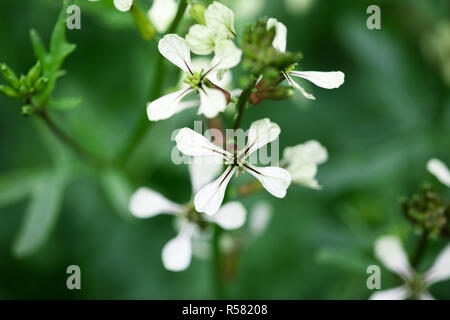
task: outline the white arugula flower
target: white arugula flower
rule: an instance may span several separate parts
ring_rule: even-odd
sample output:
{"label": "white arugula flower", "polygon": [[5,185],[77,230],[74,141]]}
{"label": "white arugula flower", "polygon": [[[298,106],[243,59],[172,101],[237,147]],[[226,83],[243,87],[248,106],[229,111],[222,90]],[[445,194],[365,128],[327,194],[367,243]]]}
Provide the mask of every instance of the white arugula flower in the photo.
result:
{"label": "white arugula flower", "polygon": [[[196,238],[201,238],[201,231],[198,223],[207,222],[215,223],[224,229],[229,230],[238,229],[244,225],[246,218],[246,211],[240,202],[229,202],[222,206],[215,215],[211,216],[196,213],[190,205],[183,205],[172,202],[156,191],[144,187],[139,189],[132,195],[129,207],[133,215],[138,218],[150,218],[160,214],[169,214],[177,217],[177,225],[179,229],[178,235],[167,243],[162,250],[162,260],[165,268],[172,271],[184,271],[190,264],[192,253],[192,240]],[[202,187],[216,177],[223,165],[204,160],[197,164],[192,164],[189,169],[190,173],[192,186],[194,194]]]}
{"label": "white arugula flower", "polygon": [[385,236],[378,239],[375,244],[375,254],[380,261],[384,264],[386,268],[400,276],[405,283],[404,285],[392,289],[379,291],[373,294],[370,298],[372,300],[403,300],[411,297],[418,298],[422,300],[426,300],[435,299],[428,293],[428,288],[433,284],[442,281],[450,279],[450,245],[447,245],[439,255],[430,269],[424,275],[419,275],[413,270],[408,261],[407,255],[399,239],[393,236]]}
{"label": "white arugula flower", "polygon": [[231,41],[226,42],[222,42],[211,62],[210,66],[205,70],[193,70],[189,49],[186,45],[184,39],[175,34],[168,34],[161,39],[158,46],[160,53],[170,61],[184,71],[185,75],[185,84],[182,89],[164,96],[147,104],[147,110],[148,118],[152,121],[156,121],[166,119],[188,107],[192,107],[192,104],[185,104],[181,103],[182,99],[192,92],[198,93],[200,98],[200,106],[197,114],[203,114],[208,118],[212,118],[224,111],[228,103],[228,99],[227,92],[213,83],[212,78],[208,77],[215,72],[231,68],[235,66],[240,62],[242,51],[235,46]]}
{"label": "white arugula flower", "polygon": [[175,0],[153,0],[152,5],[147,14],[151,22],[159,33],[164,33],[168,28],[175,17],[177,10],[177,4]]}
{"label": "white arugula flower", "polygon": [[318,165],[327,161],[328,157],[327,150],[318,142],[314,140],[292,147],[285,148],[282,161],[281,162],[292,175],[292,182],[315,189],[320,189],[320,186],[315,178]]}
{"label": "white arugula flower", "polygon": [[227,6],[215,1],[205,10],[204,16],[206,25],[197,24],[192,26],[186,36],[186,41],[191,51],[199,55],[207,55],[215,51],[220,44],[224,41],[233,40],[236,35],[234,25],[234,14]]}
{"label": "white arugula flower", "polygon": [[177,143],[177,147],[182,153],[192,156],[209,156],[221,158],[228,167],[226,169],[220,177],[205,186],[195,195],[194,200],[195,207],[197,211],[212,215],[217,212],[223,200],[226,188],[235,171],[240,172],[248,172],[261,182],[264,188],[275,197],[282,198],[286,195],[286,191],[291,181],[291,174],[286,170],[279,167],[258,167],[248,163],[245,159],[255,151],[278,138],[280,131],[279,126],[266,118],[261,120],[255,121],[251,126],[249,130],[247,145],[244,149],[232,154],[215,145],[202,135],[189,128],[184,128],[180,130],[175,139]]}
{"label": "white arugula flower", "polygon": [[116,8],[120,11],[124,12],[129,11],[133,3],[133,0],[114,0],[114,4]]}
{"label": "white arugula flower", "polygon": [[446,165],[441,161],[438,159],[430,159],[427,163],[427,170],[437,178],[440,182],[449,187],[450,187],[450,172]]}
{"label": "white arugula flower", "polygon": [[[340,71],[334,72],[305,71],[297,71],[293,70],[288,72],[281,72],[291,86],[298,90],[302,95],[308,99],[315,100],[315,97],[311,94],[306,92],[304,88],[294,81],[291,76],[303,78],[311,82],[320,87],[328,89],[332,89],[340,87],[344,82],[345,77],[344,73]],[[275,27],[276,31],[276,34],[272,44],[276,49],[282,52],[286,52],[286,43],[287,29],[285,25],[273,18],[269,18],[267,24],[267,28]]]}

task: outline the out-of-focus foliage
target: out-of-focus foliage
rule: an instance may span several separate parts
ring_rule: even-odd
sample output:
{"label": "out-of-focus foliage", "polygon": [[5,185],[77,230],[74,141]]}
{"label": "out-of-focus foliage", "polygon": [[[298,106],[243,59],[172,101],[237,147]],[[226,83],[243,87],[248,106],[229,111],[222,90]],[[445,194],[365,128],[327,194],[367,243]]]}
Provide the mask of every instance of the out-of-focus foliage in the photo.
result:
{"label": "out-of-focus foliage", "polygon": [[[267,117],[281,126],[280,147],[292,146],[310,139],[317,139],[328,148],[330,159],[320,167],[318,178],[324,189],[315,191],[293,186],[285,199],[275,199],[263,193],[244,199],[244,205],[249,209],[262,198],[273,207],[273,215],[267,231],[251,244],[238,263],[238,273],[228,289],[230,298],[343,299],[366,299],[371,293],[366,286],[366,266],[378,263],[373,256],[373,242],[381,234],[392,233],[401,236],[409,253],[415,248],[414,229],[402,215],[400,199],[418,192],[424,182],[431,183],[447,202],[450,192],[425,171],[428,158],[437,157],[450,165],[450,97],[446,71],[450,61],[447,31],[450,7],[447,0],[394,0],[381,2],[382,30],[368,30],[366,9],[373,1],[337,0],[294,1],[230,0],[223,2],[236,10],[236,32],[241,35],[246,24],[261,16],[274,17],[288,26],[288,50],[304,54],[298,69],[323,71],[342,70],[346,75],[346,83],[338,90],[306,88],[318,98],[314,102],[298,99],[279,101],[266,100],[246,112],[242,127],[247,128],[252,121]],[[160,258],[162,245],[175,234],[171,219],[163,216],[138,222],[126,215],[126,198],[136,187],[147,185],[181,203],[189,200],[190,186],[187,166],[175,166],[169,159],[175,143],[171,140],[172,130],[188,125],[196,118],[195,111],[186,111],[171,119],[153,124],[138,150],[127,160],[126,171],[96,170],[80,163],[39,124],[21,116],[19,103],[0,95],[0,298],[212,298],[212,263],[195,258],[187,272],[175,273],[164,270]],[[94,2],[78,1],[82,11],[81,30],[66,30],[67,40],[78,47],[63,63],[68,75],[59,79],[54,92],[54,97],[83,97],[59,102],[67,112],[54,114],[62,127],[89,149],[108,158],[116,153],[138,119],[145,116],[144,108],[152,82],[153,66],[158,53],[155,42],[142,41],[129,14],[120,13],[107,1]],[[2,0],[0,4],[0,59],[18,72],[26,73],[37,61],[28,37],[31,29],[38,30],[43,43],[48,43],[61,6],[60,1]],[[66,267],[73,264],[80,265],[82,272],[82,291],[69,291],[66,287]],[[441,240],[433,240],[418,270],[426,270],[445,243]],[[450,298],[448,281],[432,286],[431,293],[438,298]],[[382,278],[382,288],[389,288],[401,282],[385,271]],[[180,75],[173,67],[166,78],[165,89],[175,85]],[[179,30],[183,35],[194,21],[186,18]],[[50,226],[51,232],[37,234],[28,231]],[[151,0],[139,2],[147,9]],[[242,10],[243,3],[253,10]],[[32,31],[36,52],[37,39]],[[41,243],[41,249],[29,255]]]}

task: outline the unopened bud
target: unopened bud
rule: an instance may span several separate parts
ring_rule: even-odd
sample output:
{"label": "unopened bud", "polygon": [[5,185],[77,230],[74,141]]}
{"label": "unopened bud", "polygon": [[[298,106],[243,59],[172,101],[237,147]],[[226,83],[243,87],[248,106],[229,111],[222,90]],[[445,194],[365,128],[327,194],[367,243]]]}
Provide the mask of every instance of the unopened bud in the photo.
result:
{"label": "unopened bud", "polygon": [[26,105],[22,106],[22,115],[25,116],[30,116],[32,113],[32,107],[29,105]]}
{"label": "unopened bud", "polygon": [[195,21],[199,23],[199,24],[206,25],[206,23],[204,15],[206,9],[205,8],[202,4],[198,3],[192,5],[189,11],[189,13]]}
{"label": "unopened bud", "polygon": [[290,87],[278,86],[280,87],[274,87],[272,88],[259,91],[253,92],[250,97],[250,101],[253,105],[257,105],[259,104],[264,100],[283,100],[293,96],[294,94],[294,90]]}
{"label": "unopened bud", "polygon": [[3,85],[0,85],[0,92],[1,92],[5,95],[11,98],[19,98],[19,96],[15,90],[11,87]]}
{"label": "unopened bud", "polygon": [[43,90],[46,86],[48,82],[48,78],[44,77],[40,77],[36,82],[34,86],[34,87],[37,93]]}
{"label": "unopened bud", "polygon": [[29,71],[27,75],[27,79],[31,86],[32,85],[33,85],[39,77],[41,73],[41,65],[39,60]]}
{"label": "unopened bud", "polygon": [[5,80],[9,82],[14,89],[18,89],[20,85],[20,82],[13,70],[3,63],[3,64],[0,65],[0,70],[2,73]]}

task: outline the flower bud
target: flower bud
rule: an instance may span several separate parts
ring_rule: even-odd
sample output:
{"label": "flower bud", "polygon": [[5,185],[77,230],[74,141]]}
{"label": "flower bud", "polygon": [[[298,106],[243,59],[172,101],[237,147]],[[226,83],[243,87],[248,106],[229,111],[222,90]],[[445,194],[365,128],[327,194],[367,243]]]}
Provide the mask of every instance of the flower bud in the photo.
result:
{"label": "flower bud", "polygon": [[450,204],[443,202],[439,194],[438,194],[429,186],[425,186],[422,191],[418,194],[413,195],[410,199],[407,199],[402,202],[402,210],[407,219],[420,231],[434,237],[440,234],[450,236]]}
{"label": "flower bud", "polygon": [[205,17],[204,16],[206,8],[201,4],[199,3],[197,3],[192,5],[189,11],[189,13],[193,19],[197,22],[202,25],[206,25]]}
{"label": "flower bud", "polygon": [[32,113],[32,107],[29,105],[26,105],[22,106],[22,115],[25,116],[30,116]]}
{"label": "flower bud", "polygon": [[36,82],[34,86],[34,87],[37,93],[43,90],[47,84],[48,82],[48,78],[44,77],[40,77]]}
{"label": "flower bud", "polygon": [[5,95],[11,98],[19,98],[19,96],[15,90],[11,87],[3,85],[0,85],[0,92],[1,92]]}
{"label": "flower bud", "polygon": [[0,70],[2,73],[5,80],[9,82],[14,89],[18,89],[20,85],[19,79],[17,77],[12,69],[10,68],[5,64],[1,64],[0,66]]}
{"label": "flower bud", "polygon": [[41,73],[41,65],[39,60],[29,71],[27,75],[27,79],[31,86],[32,85],[33,85],[39,77]]}
{"label": "flower bud", "polygon": [[270,100],[281,100],[286,99],[293,96],[294,95],[294,91],[291,87],[287,87],[282,86],[278,87],[274,87],[272,88],[259,91],[253,92],[250,97],[250,101],[253,105],[257,105],[261,103],[262,101],[267,99]]}

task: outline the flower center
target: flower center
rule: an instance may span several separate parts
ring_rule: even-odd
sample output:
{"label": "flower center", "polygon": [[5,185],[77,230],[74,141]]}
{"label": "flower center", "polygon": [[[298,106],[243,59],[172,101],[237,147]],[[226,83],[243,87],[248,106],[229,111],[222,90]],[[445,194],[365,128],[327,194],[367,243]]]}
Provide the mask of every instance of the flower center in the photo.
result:
{"label": "flower center", "polygon": [[185,74],[184,82],[194,89],[200,87],[202,81],[204,77],[203,74],[203,70],[199,73],[200,72],[195,72],[192,74]]}

